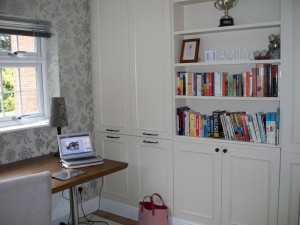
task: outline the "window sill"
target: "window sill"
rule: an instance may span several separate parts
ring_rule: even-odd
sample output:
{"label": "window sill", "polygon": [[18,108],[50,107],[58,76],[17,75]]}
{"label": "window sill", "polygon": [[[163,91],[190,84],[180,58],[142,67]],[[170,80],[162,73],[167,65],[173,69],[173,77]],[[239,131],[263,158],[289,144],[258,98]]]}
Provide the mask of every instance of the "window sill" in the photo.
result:
{"label": "window sill", "polygon": [[14,126],[4,127],[0,127],[0,134],[3,133],[14,132],[24,130],[36,128],[42,127],[49,126],[49,120],[41,120],[43,121],[33,122],[35,123],[23,124]]}

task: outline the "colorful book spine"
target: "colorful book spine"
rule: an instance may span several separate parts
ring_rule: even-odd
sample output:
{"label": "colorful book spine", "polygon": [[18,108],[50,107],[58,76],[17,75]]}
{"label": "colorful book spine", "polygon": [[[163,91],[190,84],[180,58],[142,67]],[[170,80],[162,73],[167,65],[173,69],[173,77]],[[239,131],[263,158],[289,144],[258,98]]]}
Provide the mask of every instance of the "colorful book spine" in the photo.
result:
{"label": "colorful book spine", "polygon": [[223,112],[224,114],[224,111],[217,110],[212,112],[213,120],[213,137],[216,138],[222,138],[224,137],[224,133],[223,131],[220,117]]}
{"label": "colorful book spine", "polygon": [[248,130],[246,121],[246,117],[244,113],[241,113],[240,116],[240,120],[241,122],[244,135],[244,137],[245,141],[249,141],[251,140],[250,137]]}
{"label": "colorful book spine", "polygon": [[272,97],[278,97],[278,65],[272,65],[272,88],[273,92],[272,95],[273,93]]}
{"label": "colorful book spine", "polygon": [[177,95],[181,95],[180,82],[180,72],[177,72],[176,81],[176,85]]}
{"label": "colorful book spine", "polygon": [[266,143],[266,139],[265,134],[263,127],[262,119],[261,117],[263,113],[256,113],[256,118],[258,123],[259,131],[261,139],[261,143]]}
{"label": "colorful book spine", "polygon": [[272,66],[271,64],[267,64],[267,97],[271,97],[273,96],[273,92],[272,87],[273,89],[272,80]]}
{"label": "colorful book spine", "polygon": [[243,96],[245,97],[249,97],[250,95],[250,72],[243,72],[242,76],[243,80]]}
{"label": "colorful book spine", "polygon": [[251,69],[252,75],[252,97],[257,97],[257,68],[253,68]]}
{"label": "colorful book spine", "polygon": [[200,123],[201,115],[199,113],[195,113],[195,136],[198,137],[200,136]]}
{"label": "colorful book spine", "polygon": [[249,135],[250,137],[250,141],[257,143],[257,139],[256,137],[254,128],[253,123],[252,116],[250,115],[246,115],[246,122],[248,130]]}
{"label": "colorful book spine", "polygon": [[257,143],[262,143],[260,132],[258,123],[257,119],[256,114],[252,114],[251,117],[252,115],[253,124],[254,128],[257,141]]}
{"label": "colorful book spine", "polygon": [[229,139],[228,131],[227,131],[225,118],[226,114],[227,113],[222,113],[220,116],[220,118],[221,122],[224,135],[225,139]]}
{"label": "colorful book spine", "polygon": [[187,83],[186,89],[187,87],[186,94],[188,96],[192,96],[193,94],[193,73],[189,72],[187,73],[186,74],[186,85]]}
{"label": "colorful book spine", "polygon": [[193,112],[191,111],[189,115],[189,136],[195,136],[196,131],[195,130],[195,112]]}
{"label": "colorful book spine", "polygon": [[267,95],[267,64],[257,64],[257,97],[266,97]]}
{"label": "colorful book spine", "polygon": [[222,83],[221,81],[222,85],[222,96],[227,96],[227,73],[223,72],[222,75]]}

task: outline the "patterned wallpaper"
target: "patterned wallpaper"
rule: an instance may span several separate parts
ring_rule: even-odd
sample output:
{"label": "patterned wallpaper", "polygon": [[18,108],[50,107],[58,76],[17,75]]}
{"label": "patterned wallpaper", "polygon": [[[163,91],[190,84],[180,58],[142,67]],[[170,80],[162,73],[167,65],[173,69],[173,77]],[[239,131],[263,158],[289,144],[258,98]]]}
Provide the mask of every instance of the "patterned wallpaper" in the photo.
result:
{"label": "patterned wallpaper", "polygon": [[[65,97],[69,122],[69,126],[62,128],[62,133],[70,133],[88,131],[94,132],[93,106],[92,89],[91,56],[90,10],[89,7],[89,0],[0,0],[0,14],[36,19],[46,20],[52,22],[52,30],[53,36],[48,41],[49,48],[47,52],[49,95],[53,97],[56,87],[54,78],[59,70],[59,78],[60,92],[61,96]],[[0,164],[2,164],[42,155],[57,151],[56,128],[45,127],[43,128],[31,129],[22,131],[0,134]],[[91,183],[88,187],[95,188],[96,184]],[[94,193],[94,190],[89,191]]]}

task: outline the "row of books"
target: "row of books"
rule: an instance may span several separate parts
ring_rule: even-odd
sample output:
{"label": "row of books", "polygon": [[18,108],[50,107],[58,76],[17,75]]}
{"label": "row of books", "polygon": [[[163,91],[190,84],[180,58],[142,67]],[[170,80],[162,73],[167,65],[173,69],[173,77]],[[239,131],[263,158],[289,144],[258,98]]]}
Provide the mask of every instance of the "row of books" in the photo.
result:
{"label": "row of books", "polygon": [[213,111],[211,115],[202,114],[192,110],[187,106],[177,108],[177,134],[181,135],[197,137],[204,137],[223,138],[231,140],[237,140],[258,143],[265,143],[274,145],[278,145],[279,141],[279,109],[275,112],[264,113],[260,112],[251,114],[244,112],[230,112],[217,110]]}
{"label": "row of books", "polygon": [[197,72],[189,72],[183,71],[177,73],[176,81],[177,89],[177,95],[194,96],[225,96],[248,97],[279,97],[278,81],[280,76],[280,66],[273,64],[256,64],[256,67],[251,69],[251,71],[243,72],[239,74],[230,74],[227,72],[205,72],[201,73]]}

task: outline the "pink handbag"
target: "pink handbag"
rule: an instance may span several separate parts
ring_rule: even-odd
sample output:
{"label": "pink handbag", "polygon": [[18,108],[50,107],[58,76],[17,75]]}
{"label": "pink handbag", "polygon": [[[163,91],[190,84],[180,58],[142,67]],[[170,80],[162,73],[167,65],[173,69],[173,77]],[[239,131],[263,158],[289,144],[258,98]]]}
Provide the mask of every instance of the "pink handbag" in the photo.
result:
{"label": "pink handbag", "polygon": [[[143,200],[139,204],[139,210],[138,225],[168,225],[168,209],[166,205],[164,203],[162,198],[159,194],[155,193],[151,196],[145,196]],[[153,198],[155,196],[156,196],[161,200],[162,204],[163,205],[158,205],[154,203]],[[150,201],[145,201],[146,198],[150,198]]]}

